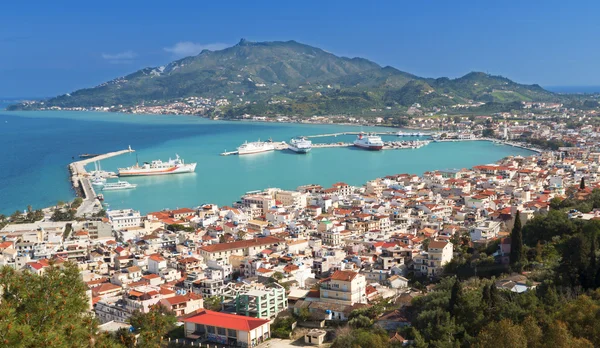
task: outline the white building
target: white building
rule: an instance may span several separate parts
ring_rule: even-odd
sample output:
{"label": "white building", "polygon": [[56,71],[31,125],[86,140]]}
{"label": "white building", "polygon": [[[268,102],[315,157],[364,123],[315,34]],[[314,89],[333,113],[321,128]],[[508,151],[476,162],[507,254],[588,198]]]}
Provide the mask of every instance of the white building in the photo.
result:
{"label": "white building", "polygon": [[119,231],[119,230],[130,227],[136,227],[141,226],[141,217],[140,212],[132,209],[125,209],[121,210],[112,210],[107,212],[107,217],[112,226],[113,230]]}

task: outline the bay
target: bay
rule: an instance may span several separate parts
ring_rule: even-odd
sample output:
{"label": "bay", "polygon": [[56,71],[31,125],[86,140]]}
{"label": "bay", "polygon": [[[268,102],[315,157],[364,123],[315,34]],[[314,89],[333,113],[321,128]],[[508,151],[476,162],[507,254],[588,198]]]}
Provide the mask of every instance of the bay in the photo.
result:
{"label": "bay", "polygon": [[[198,162],[196,173],[153,177],[134,177],[125,179],[139,186],[133,190],[104,192],[105,198],[111,209],[134,208],[146,213],[167,208],[191,207],[206,203],[230,205],[246,192],[271,187],[294,189],[301,185],[314,183],[327,186],[340,181],[353,185],[361,185],[374,178],[397,173],[421,174],[428,170],[471,167],[478,164],[491,163],[510,155],[530,155],[531,151],[482,141],[474,142],[434,143],[419,149],[372,152],[353,148],[331,148],[315,149],[306,156],[284,151],[244,156],[219,156],[222,151],[232,151],[246,140],[271,139],[275,141],[288,141],[291,137],[302,135],[327,134],[348,131],[370,131],[376,128],[353,126],[217,121],[190,116],[162,115],[140,115],[65,111],[19,112],[0,111],[0,213],[8,214],[31,205],[37,209],[55,204],[59,200],[70,200],[75,196],[69,182],[67,165],[81,153],[103,153],[124,149],[130,145],[136,152],[101,161],[102,169],[114,171],[118,168],[133,165],[137,158],[141,162],[157,159],[165,160],[178,154],[187,162]],[[354,136],[345,136],[311,139],[315,142],[353,141]],[[383,140],[398,139],[390,136]],[[378,127],[377,130],[392,130]]]}

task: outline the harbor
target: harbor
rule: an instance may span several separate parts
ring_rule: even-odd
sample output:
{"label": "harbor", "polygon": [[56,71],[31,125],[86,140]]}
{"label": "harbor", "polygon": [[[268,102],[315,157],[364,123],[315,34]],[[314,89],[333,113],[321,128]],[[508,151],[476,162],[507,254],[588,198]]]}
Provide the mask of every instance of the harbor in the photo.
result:
{"label": "harbor", "polygon": [[95,156],[69,164],[69,168],[71,175],[71,183],[78,196],[83,197],[83,202],[77,210],[77,216],[83,216],[86,214],[93,213],[96,208],[101,209],[101,205],[99,201],[90,179],[90,175],[85,168],[86,165],[99,161],[124,154],[134,152],[134,151],[129,145],[128,149],[108,153]]}

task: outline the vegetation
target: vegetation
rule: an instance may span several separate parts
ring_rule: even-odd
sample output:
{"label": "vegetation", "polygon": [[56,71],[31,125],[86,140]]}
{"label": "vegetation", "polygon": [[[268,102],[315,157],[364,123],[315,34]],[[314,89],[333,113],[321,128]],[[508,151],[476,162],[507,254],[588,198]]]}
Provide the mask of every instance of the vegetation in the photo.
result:
{"label": "vegetation", "polygon": [[[175,330],[176,316],[159,305],[152,307],[149,313],[135,312],[130,320],[134,332],[121,329],[114,335],[99,332],[97,322],[88,310],[89,306],[89,299],[86,293],[87,288],[81,279],[77,265],[69,262],[58,265],[51,263],[50,267],[45,267],[42,276],[26,271],[19,272],[10,267],[0,267],[0,342],[1,347],[92,347],[99,348],[136,347],[164,347],[166,334]],[[139,335],[136,341],[135,335]]]}
{"label": "vegetation", "polygon": [[220,311],[222,308],[222,304],[221,306],[222,301],[221,297],[217,296],[211,296],[204,299],[204,308],[214,311]]}
{"label": "vegetation", "polygon": [[165,339],[166,334],[175,328],[177,320],[176,316],[161,305],[154,305],[147,314],[139,311],[134,312],[129,321],[134,329],[134,333],[139,334],[138,341],[138,346],[149,347],[161,347]]}
{"label": "vegetation", "polygon": [[0,287],[2,291],[0,303],[0,345],[8,347],[64,347],[111,346],[112,344],[96,333],[96,323],[88,310],[89,301],[86,295],[86,285],[81,281],[77,265],[67,262],[59,267],[52,266],[45,269],[44,273],[40,276],[27,272],[18,272],[9,267],[0,268]]}
{"label": "vegetation", "polygon": [[292,326],[296,321],[295,317],[290,316],[276,319],[271,326],[271,333],[272,337],[285,339],[289,339],[292,332],[293,331]]}
{"label": "vegetation", "polygon": [[[475,250],[463,247],[462,237],[452,238],[460,255],[446,268],[458,277],[447,277],[441,280],[435,291],[414,300],[411,310],[415,333],[410,333],[415,339],[415,345],[434,347],[464,346],[487,347],[491,346],[508,347],[587,347],[600,346],[600,322],[592,318],[600,317],[600,269],[599,256],[600,221],[577,219],[577,208],[584,206],[589,210],[600,207],[600,190],[596,189],[585,200],[578,201],[574,199],[552,200],[550,212],[536,216],[521,227],[518,213],[511,234],[511,252],[510,259],[512,270],[528,270],[530,279],[539,282],[536,288],[522,293],[497,289],[495,276],[500,274],[483,274],[478,266],[476,276],[472,273],[473,263],[499,247],[495,245],[483,250]],[[362,319],[353,325],[358,328],[367,323]]]}

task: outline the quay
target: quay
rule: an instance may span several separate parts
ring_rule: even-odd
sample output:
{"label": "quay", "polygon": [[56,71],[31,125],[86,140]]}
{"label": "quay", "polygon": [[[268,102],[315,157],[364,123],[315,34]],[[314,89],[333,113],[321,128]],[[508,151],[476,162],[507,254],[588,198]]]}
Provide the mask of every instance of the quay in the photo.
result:
{"label": "quay", "polygon": [[[389,131],[385,132],[341,132],[339,133],[321,134],[305,136],[302,137],[308,138],[329,137],[334,137],[346,135],[358,135],[362,133],[367,133],[376,135],[380,135],[397,136],[397,132],[392,131]],[[430,136],[433,134],[429,133],[423,133],[422,136]]]}
{"label": "quay", "polygon": [[72,185],[78,196],[83,197],[83,202],[77,210],[77,216],[81,216],[93,212],[95,206],[100,206],[100,203],[95,192],[90,180],[89,175],[85,168],[87,164],[124,154],[134,152],[134,151],[129,145],[128,149],[108,153],[70,163],[69,168],[71,175],[71,179]]}

